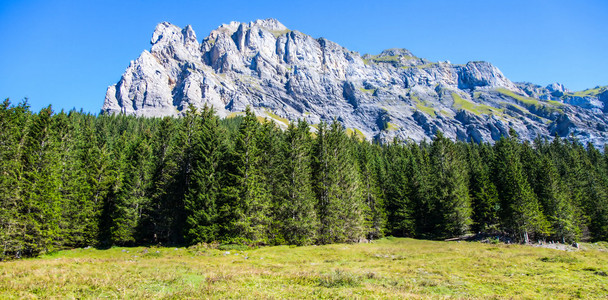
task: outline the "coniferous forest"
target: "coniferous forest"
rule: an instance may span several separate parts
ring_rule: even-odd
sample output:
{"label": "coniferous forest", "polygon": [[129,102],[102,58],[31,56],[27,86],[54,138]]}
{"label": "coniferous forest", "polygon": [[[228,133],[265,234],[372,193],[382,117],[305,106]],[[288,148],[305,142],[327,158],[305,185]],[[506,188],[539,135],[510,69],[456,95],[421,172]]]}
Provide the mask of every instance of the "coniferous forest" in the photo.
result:
{"label": "coniferous forest", "polygon": [[211,109],[191,109],[181,118],[145,118],[121,115],[94,115],[75,111],[54,113],[50,106],[36,113],[24,102],[15,105],[6,100],[0,106],[0,259],[30,256],[71,247],[154,244],[183,245],[212,242],[258,245],[294,244],[301,245],[364,241],[389,236],[442,239],[473,233],[501,234],[516,241],[545,240],[568,242],[583,240],[608,240],[608,155],[592,146],[557,137],[552,140],[538,139],[531,143],[521,142],[513,131],[492,145],[450,141],[439,132],[432,141],[420,143],[396,141],[390,144],[371,143],[349,136],[340,123],[310,125],[303,121],[292,123],[285,131],[247,111],[244,116],[220,120]]}

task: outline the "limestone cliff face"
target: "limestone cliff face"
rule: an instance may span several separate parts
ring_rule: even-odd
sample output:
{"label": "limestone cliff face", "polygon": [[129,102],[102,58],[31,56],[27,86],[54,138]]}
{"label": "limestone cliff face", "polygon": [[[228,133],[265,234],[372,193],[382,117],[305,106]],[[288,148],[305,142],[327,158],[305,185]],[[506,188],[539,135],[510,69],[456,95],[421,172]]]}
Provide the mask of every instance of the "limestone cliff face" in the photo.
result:
{"label": "limestone cliff face", "polygon": [[377,55],[360,55],[324,38],[317,39],[300,32],[290,30],[276,20],[268,19],[245,23],[232,22],[215,29],[199,43],[191,26],[182,29],[169,23],[159,23],[152,36],[150,51],[143,51],[139,58],[131,62],[118,83],[108,88],[102,112],[150,116],[181,115],[191,104],[199,108],[205,105],[213,106],[220,116],[230,116],[242,112],[249,104],[258,115],[269,117],[281,126],[286,126],[284,119],[295,120],[302,118],[313,124],[338,119],[345,127],[355,129],[369,139],[391,140],[395,137],[417,141],[430,140],[438,129],[453,139],[494,142],[514,127],[522,138],[530,140],[538,136],[573,135],[582,141],[603,145],[608,138],[604,113],[608,110],[608,93],[605,88],[597,88],[586,92],[572,93],[558,83],[543,87],[527,83],[513,83],[494,66],[486,62],[470,62],[465,65],[455,65],[448,62],[433,62],[415,56],[406,49],[388,49]]}

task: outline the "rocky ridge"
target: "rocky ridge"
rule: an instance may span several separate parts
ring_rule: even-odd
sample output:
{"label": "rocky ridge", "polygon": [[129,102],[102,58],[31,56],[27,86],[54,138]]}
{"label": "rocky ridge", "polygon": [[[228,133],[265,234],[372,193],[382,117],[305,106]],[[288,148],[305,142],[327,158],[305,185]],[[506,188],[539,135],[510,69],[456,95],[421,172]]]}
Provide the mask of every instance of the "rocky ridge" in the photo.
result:
{"label": "rocky ridge", "polygon": [[288,28],[273,18],[246,23],[231,22],[215,29],[199,43],[191,25],[183,29],[168,23],[158,24],[152,36],[150,51],[145,51],[129,65],[117,84],[108,87],[102,112],[130,114],[153,117],[182,115],[190,104],[196,107],[213,106],[221,117],[240,115],[249,105],[257,115],[267,117],[285,128],[290,120],[304,119],[313,124],[336,119],[361,137],[385,141],[395,138],[417,141],[430,140],[438,129],[452,139],[493,142],[513,128],[523,140],[531,140],[538,136],[573,136],[584,143],[590,142],[602,148],[608,139],[606,116],[608,110],[608,91],[605,86],[574,93],[558,83],[544,87],[528,83],[514,83],[504,76],[499,69],[487,62],[470,62],[464,65],[430,61],[419,57],[404,49],[388,49],[377,55],[360,55],[324,38],[316,38]]}

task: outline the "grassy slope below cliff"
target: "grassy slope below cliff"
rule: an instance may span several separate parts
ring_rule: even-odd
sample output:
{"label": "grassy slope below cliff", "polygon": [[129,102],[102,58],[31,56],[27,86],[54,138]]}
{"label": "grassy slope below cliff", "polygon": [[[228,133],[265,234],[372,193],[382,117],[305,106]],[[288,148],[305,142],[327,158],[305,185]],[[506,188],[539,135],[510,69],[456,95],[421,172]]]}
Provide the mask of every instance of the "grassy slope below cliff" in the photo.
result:
{"label": "grassy slope below cliff", "polygon": [[471,242],[441,242],[390,238],[367,244],[296,247],[280,246],[241,251],[209,249],[204,247],[184,248],[127,248],[119,247],[106,250],[78,249],[63,251],[39,258],[0,263],[0,298],[200,298],[428,298],[450,297],[463,298],[608,298],[608,253],[605,245],[587,244],[577,251],[564,251],[520,245],[486,244]]}

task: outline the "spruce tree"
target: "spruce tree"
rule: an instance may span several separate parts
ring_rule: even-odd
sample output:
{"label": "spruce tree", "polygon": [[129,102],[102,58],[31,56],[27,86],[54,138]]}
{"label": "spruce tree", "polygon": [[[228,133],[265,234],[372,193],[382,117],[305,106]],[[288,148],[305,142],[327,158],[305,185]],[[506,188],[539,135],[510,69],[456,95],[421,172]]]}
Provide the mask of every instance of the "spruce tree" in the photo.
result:
{"label": "spruce tree", "polygon": [[55,243],[60,234],[61,208],[61,195],[59,191],[61,187],[60,168],[61,163],[59,159],[57,150],[58,144],[58,132],[54,125],[53,111],[50,106],[33,116],[31,125],[28,129],[23,149],[23,203],[20,208],[24,223],[22,230],[23,250],[26,255],[35,255],[41,252],[56,250],[59,245]]}
{"label": "spruce tree", "polygon": [[228,242],[254,244],[267,244],[269,227],[272,221],[270,214],[270,196],[265,185],[261,161],[259,144],[260,136],[260,124],[251,109],[248,107],[236,137],[234,149],[231,153],[227,154],[228,162],[223,168],[226,173],[223,179],[223,183],[219,218],[223,226],[221,230],[225,233],[224,238]]}
{"label": "spruce tree", "polygon": [[150,178],[151,184],[147,193],[150,199],[150,204],[144,209],[139,229],[143,240],[148,243],[174,244],[182,241],[183,236],[182,229],[185,223],[182,208],[183,188],[178,179],[180,175],[180,159],[184,150],[182,145],[178,145],[177,139],[181,119],[166,117],[161,120],[152,138],[151,149],[154,159]]}
{"label": "spruce tree", "polygon": [[286,179],[285,192],[280,194],[285,198],[278,200],[276,212],[276,221],[279,225],[281,234],[287,244],[306,245],[316,242],[319,223],[317,213],[315,209],[317,202],[313,191],[312,180],[312,162],[311,158],[312,144],[312,138],[309,125],[305,121],[299,120],[297,125],[291,122],[285,134],[285,141],[283,149],[285,155],[280,157],[284,160],[285,166],[284,172],[279,169],[274,169],[278,173],[274,176],[282,176]]}
{"label": "spruce tree", "polygon": [[408,174],[410,174],[410,178],[408,182],[409,197],[414,224],[415,237],[422,238],[432,237],[432,233],[434,229],[433,214],[435,208],[432,200],[433,194],[433,190],[428,149],[428,144],[423,141],[420,145],[412,144],[409,147],[411,153],[410,158],[410,162],[408,165]]}
{"label": "spruce tree", "polygon": [[501,212],[501,219],[504,229],[509,232],[517,239],[526,243],[529,243],[531,236],[536,237],[542,237],[548,233],[548,224],[541,210],[537,199],[525,176],[520,157],[520,146],[516,140],[516,136],[513,130],[511,130],[512,137],[506,138],[501,138],[495,145],[495,151],[497,156],[496,163],[496,171],[497,187],[500,196]]}
{"label": "spruce tree", "polygon": [[217,205],[220,189],[219,175],[220,162],[222,158],[223,148],[223,136],[218,124],[218,119],[215,115],[214,110],[205,106],[202,111],[199,118],[198,132],[194,134],[193,143],[192,176],[185,199],[185,207],[187,215],[186,223],[187,227],[186,234],[187,241],[191,244],[199,242],[211,242],[219,239],[218,209]]}
{"label": "spruce tree", "polygon": [[383,237],[385,233],[386,223],[386,214],[383,196],[378,177],[379,160],[381,153],[377,146],[364,141],[353,140],[352,142],[357,146],[355,150],[357,156],[360,176],[362,185],[361,186],[362,195],[367,208],[366,219],[368,231],[365,236],[369,240],[377,239]]}
{"label": "spruce tree", "polygon": [[396,140],[388,146],[384,147],[384,163],[386,171],[381,181],[384,187],[385,203],[385,208],[387,219],[386,225],[388,234],[401,237],[413,237],[415,234],[415,222],[413,214],[413,204],[410,199],[412,193],[410,184],[414,181],[411,165],[411,155],[409,149],[403,145],[400,141]]}
{"label": "spruce tree", "polygon": [[314,150],[314,154],[316,158],[313,178],[315,182],[316,193],[318,198],[318,211],[320,223],[319,242],[323,244],[341,242],[352,242],[361,240],[365,233],[365,207],[361,194],[361,184],[352,147],[340,123],[334,121],[329,129],[325,123],[320,123]]}
{"label": "spruce tree", "polygon": [[562,242],[569,242],[578,241],[580,237],[580,231],[577,225],[576,214],[575,209],[569,201],[570,197],[566,190],[564,190],[565,185],[561,181],[557,169],[548,157],[542,157],[539,168],[537,180],[537,189],[536,193],[545,215],[551,226],[551,237]]}
{"label": "spruce tree", "polygon": [[433,185],[434,194],[431,200],[433,204],[435,220],[433,220],[435,227],[435,235],[438,237],[448,237],[461,235],[467,233],[471,222],[471,208],[468,190],[468,177],[466,168],[461,154],[454,143],[443,136],[442,132],[437,132],[436,136],[432,143],[430,155]]}
{"label": "spruce tree", "polygon": [[25,100],[16,106],[12,106],[7,98],[0,106],[0,250],[0,260],[10,256],[15,257],[23,254],[25,245],[23,233],[25,224],[24,210],[22,209],[23,203],[23,163],[21,159],[23,142],[26,136],[24,128],[27,128],[31,115],[28,104]]}
{"label": "spruce tree", "polygon": [[136,243],[139,238],[137,228],[139,227],[143,212],[149,204],[148,189],[150,170],[150,149],[147,134],[141,133],[130,139],[123,134],[122,138],[124,139],[126,148],[120,156],[120,164],[121,164],[118,189],[116,191],[116,197],[111,209],[111,216],[110,236],[113,244],[124,245],[132,245]]}
{"label": "spruce tree", "polygon": [[468,151],[469,186],[472,210],[472,221],[473,219],[472,229],[477,232],[492,232],[498,229],[498,220],[499,202],[497,190],[491,176],[491,166],[494,159],[491,148],[486,144],[478,145],[469,144]]}

